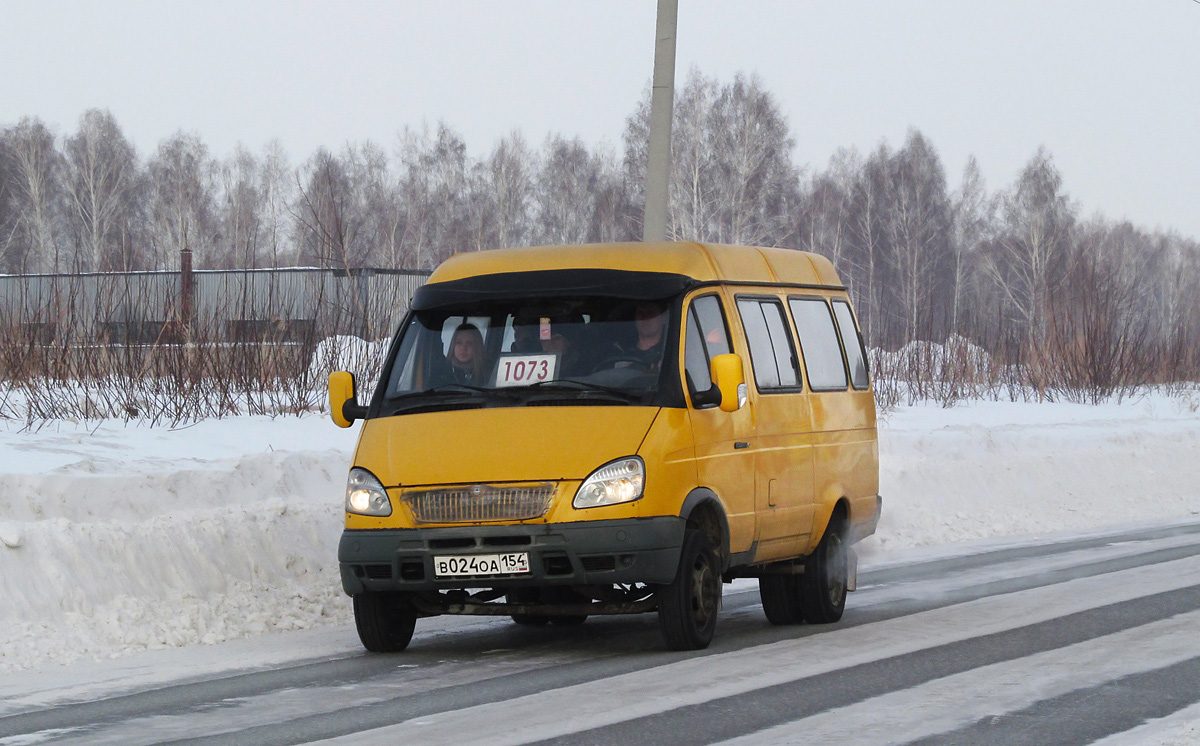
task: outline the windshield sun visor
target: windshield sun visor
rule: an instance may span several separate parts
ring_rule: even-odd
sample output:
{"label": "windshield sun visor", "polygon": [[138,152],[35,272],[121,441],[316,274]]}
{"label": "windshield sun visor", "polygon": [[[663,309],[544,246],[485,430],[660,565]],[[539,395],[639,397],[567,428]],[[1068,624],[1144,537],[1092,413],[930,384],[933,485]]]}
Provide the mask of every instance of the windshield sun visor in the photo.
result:
{"label": "windshield sun visor", "polygon": [[525,298],[536,298],[570,296],[608,297],[632,300],[656,300],[674,296],[698,284],[697,280],[682,274],[604,269],[563,269],[489,274],[445,282],[427,284],[418,289],[411,304],[413,311],[474,303],[513,296],[515,291]]}

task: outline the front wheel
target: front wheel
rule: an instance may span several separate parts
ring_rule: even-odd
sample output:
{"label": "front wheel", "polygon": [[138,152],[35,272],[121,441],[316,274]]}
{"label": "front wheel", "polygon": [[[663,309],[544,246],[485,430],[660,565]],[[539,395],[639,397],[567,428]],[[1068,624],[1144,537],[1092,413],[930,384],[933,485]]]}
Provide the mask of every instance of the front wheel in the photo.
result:
{"label": "front wheel", "polygon": [[695,650],[707,648],[714,634],[717,615],[721,604],[722,584],[720,563],[707,537],[700,530],[688,529],[685,534],[678,570],[674,580],[660,592],[658,613],[661,630],[668,648],[674,650]]}
{"label": "front wheel", "polygon": [[413,635],[417,613],[399,594],[371,593],[363,593],[353,597],[353,607],[357,631],[364,647],[370,652],[399,652],[407,647]]}
{"label": "front wheel", "polygon": [[815,551],[806,559],[804,574],[800,576],[800,588],[805,620],[815,624],[833,623],[840,620],[844,611],[848,586],[848,568],[847,549],[842,521],[835,521],[830,524]]}

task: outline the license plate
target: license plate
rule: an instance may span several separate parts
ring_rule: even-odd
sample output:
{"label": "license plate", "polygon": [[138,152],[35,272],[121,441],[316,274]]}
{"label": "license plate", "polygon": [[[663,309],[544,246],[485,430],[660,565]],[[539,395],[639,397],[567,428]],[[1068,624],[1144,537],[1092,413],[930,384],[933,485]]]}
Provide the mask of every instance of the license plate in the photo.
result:
{"label": "license plate", "polygon": [[524,574],[530,573],[528,553],[516,553],[452,556],[434,556],[434,575],[439,578],[452,577],[467,577]]}

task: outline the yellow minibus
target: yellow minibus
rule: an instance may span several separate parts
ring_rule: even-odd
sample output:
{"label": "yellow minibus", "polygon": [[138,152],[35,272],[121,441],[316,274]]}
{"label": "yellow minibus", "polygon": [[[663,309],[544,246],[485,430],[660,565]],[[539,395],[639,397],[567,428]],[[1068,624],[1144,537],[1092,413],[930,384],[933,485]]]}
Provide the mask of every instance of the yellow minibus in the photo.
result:
{"label": "yellow minibus", "polygon": [[502,615],[521,625],[573,625],[595,615],[655,612],[668,649],[705,649],[713,637],[724,583],[740,577],[757,577],[765,615],[773,625],[838,621],[857,577],[853,544],[875,531],[880,515],[875,407],[863,341],[846,290],[831,263],[819,255],[792,250],[678,242],[512,248],[455,255],[439,266],[412,299],[411,308],[392,341],[375,391],[360,404],[351,372],[333,372],[328,383],[331,416],[342,428],[363,420],[345,494],[345,526],[338,552],[343,589],[352,597],[358,635],[368,651],[400,651],[409,644],[417,618],[445,614]]}

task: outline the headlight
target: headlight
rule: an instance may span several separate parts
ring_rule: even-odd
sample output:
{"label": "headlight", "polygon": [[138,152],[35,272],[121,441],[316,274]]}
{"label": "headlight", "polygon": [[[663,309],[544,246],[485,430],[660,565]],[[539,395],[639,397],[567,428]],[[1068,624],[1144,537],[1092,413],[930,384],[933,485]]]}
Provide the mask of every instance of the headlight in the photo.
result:
{"label": "headlight", "polygon": [[355,467],[350,470],[346,489],[345,510],[350,513],[373,516],[389,516],[392,512],[392,506],[381,482],[367,470]]}
{"label": "headlight", "polygon": [[608,463],[595,471],[584,480],[574,497],[573,506],[578,509],[616,504],[634,501],[642,497],[645,483],[645,469],[643,461],[638,457],[630,457]]}

